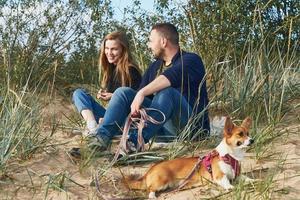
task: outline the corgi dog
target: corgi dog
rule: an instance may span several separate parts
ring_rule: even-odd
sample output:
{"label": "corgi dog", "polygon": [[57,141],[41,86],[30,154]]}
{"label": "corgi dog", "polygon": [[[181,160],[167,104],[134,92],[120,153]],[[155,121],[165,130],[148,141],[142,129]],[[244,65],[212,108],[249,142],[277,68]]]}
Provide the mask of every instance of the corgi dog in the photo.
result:
{"label": "corgi dog", "polygon": [[137,179],[133,176],[126,176],[123,181],[131,189],[148,190],[150,199],[156,198],[156,192],[164,190],[168,188],[181,187],[183,182],[185,182],[182,188],[186,188],[185,189],[208,184],[209,182],[213,182],[219,185],[226,190],[232,189],[233,187],[230,181],[236,179],[240,174],[240,162],[243,158],[245,153],[245,148],[251,145],[255,141],[249,137],[249,129],[251,125],[251,120],[249,117],[245,118],[240,126],[234,125],[231,119],[228,116],[225,121],[223,141],[211,152],[202,158],[197,157],[179,158],[167,161],[163,161],[154,165],[147,171],[145,175]]}

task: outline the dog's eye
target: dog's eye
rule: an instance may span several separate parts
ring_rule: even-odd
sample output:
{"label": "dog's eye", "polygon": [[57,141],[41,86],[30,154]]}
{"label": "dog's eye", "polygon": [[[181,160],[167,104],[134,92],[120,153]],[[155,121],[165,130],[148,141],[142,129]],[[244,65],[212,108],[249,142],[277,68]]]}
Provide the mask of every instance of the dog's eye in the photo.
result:
{"label": "dog's eye", "polygon": [[242,145],[242,142],[238,141],[237,143],[237,147],[238,146]]}
{"label": "dog's eye", "polygon": [[243,131],[242,133],[241,131],[239,134],[240,137],[243,137],[244,135]]}

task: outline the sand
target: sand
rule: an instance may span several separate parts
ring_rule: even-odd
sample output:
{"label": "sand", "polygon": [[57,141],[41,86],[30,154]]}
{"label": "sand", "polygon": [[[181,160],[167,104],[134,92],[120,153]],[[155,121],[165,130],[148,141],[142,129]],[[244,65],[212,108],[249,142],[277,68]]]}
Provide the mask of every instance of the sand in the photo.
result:
{"label": "sand", "polygon": [[[0,179],[0,199],[101,199],[101,196],[108,197],[116,196],[131,199],[129,195],[141,196],[146,197],[147,192],[135,192],[129,191],[120,183],[121,171],[126,174],[133,173],[144,173],[151,164],[137,165],[131,165],[118,168],[113,168],[109,170],[104,178],[100,178],[100,186],[101,195],[97,190],[93,178],[103,164],[103,162],[108,162],[109,157],[98,158],[88,167],[83,167],[83,163],[70,158],[68,152],[71,147],[79,146],[81,139],[81,135],[70,135],[71,129],[65,128],[57,128],[50,141],[52,144],[35,154],[31,159],[24,161],[15,161],[11,163],[8,170],[8,175]],[[288,124],[282,123],[278,129],[282,130],[283,135],[273,141],[269,146],[267,156],[258,159],[253,149],[248,152],[245,159],[242,163],[242,172],[256,179],[258,184],[270,178],[270,174],[274,175],[273,180],[266,190],[265,197],[263,192],[256,196],[257,192],[253,194],[254,199],[300,199],[300,125],[297,119],[291,121],[289,116]],[[181,200],[209,198],[214,198],[225,193],[222,189],[213,185],[206,187],[198,187],[188,190],[172,192],[166,192],[160,193],[158,199],[175,200]],[[46,107],[44,115],[45,121],[44,134],[49,135],[51,130],[49,118],[55,114],[59,127],[65,126],[67,119],[64,117],[75,113],[74,108],[68,103],[62,99],[58,99]],[[223,195],[225,199],[232,198],[233,194]],[[204,153],[210,149],[199,149],[199,152]]]}

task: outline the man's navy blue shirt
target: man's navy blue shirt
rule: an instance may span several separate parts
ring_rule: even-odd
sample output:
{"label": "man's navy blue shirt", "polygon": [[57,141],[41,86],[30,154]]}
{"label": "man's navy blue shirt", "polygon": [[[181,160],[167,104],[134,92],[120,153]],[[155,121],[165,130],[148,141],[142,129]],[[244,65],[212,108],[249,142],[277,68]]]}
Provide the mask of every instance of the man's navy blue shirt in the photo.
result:
{"label": "man's navy blue shirt", "polygon": [[[208,113],[206,107],[208,104],[208,98],[206,86],[205,75],[205,69],[202,61],[199,55],[192,53],[179,50],[173,58],[172,57],[171,66],[165,69],[161,74],[165,76],[170,82],[172,87],[178,90],[184,97],[193,109],[194,114],[197,114],[201,112],[205,109],[204,114],[197,122],[198,123],[197,128],[201,128],[208,131],[210,130],[209,123]],[[144,87],[154,80],[157,76],[158,71],[163,64],[163,60],[157,59],[148,68],[143,76],[140,88]]]}

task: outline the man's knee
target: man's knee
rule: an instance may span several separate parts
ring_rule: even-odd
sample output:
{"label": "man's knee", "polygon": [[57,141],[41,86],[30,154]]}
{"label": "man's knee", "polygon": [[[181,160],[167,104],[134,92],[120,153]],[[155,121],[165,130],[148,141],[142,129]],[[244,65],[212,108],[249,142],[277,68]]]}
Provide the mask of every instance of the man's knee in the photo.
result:
{"label": "man's knee", "polygon": [[127,102],[131,102],[135,96],[136,92],[135,90],[129,87],[120,87],[118,88],[117,88],[113,94],[112,99],[114,101],[123,100],[121,101]]}
{"label": "man's knee", "polygon": [[153,97],[160,98],[165,98],[171,100],[169,99],[173,97],[173,96],[178,94],[179,95],[178,91],[175,89],[171,87],[170,87],[163,89],[156,93],[157,94]]}
{"label": "man's knee", "polygon": [[114,93],[114,96],[121,96],[126,97],[130,95],[135,95],[136,91],[129,87],[120,87],[116,89]]}

